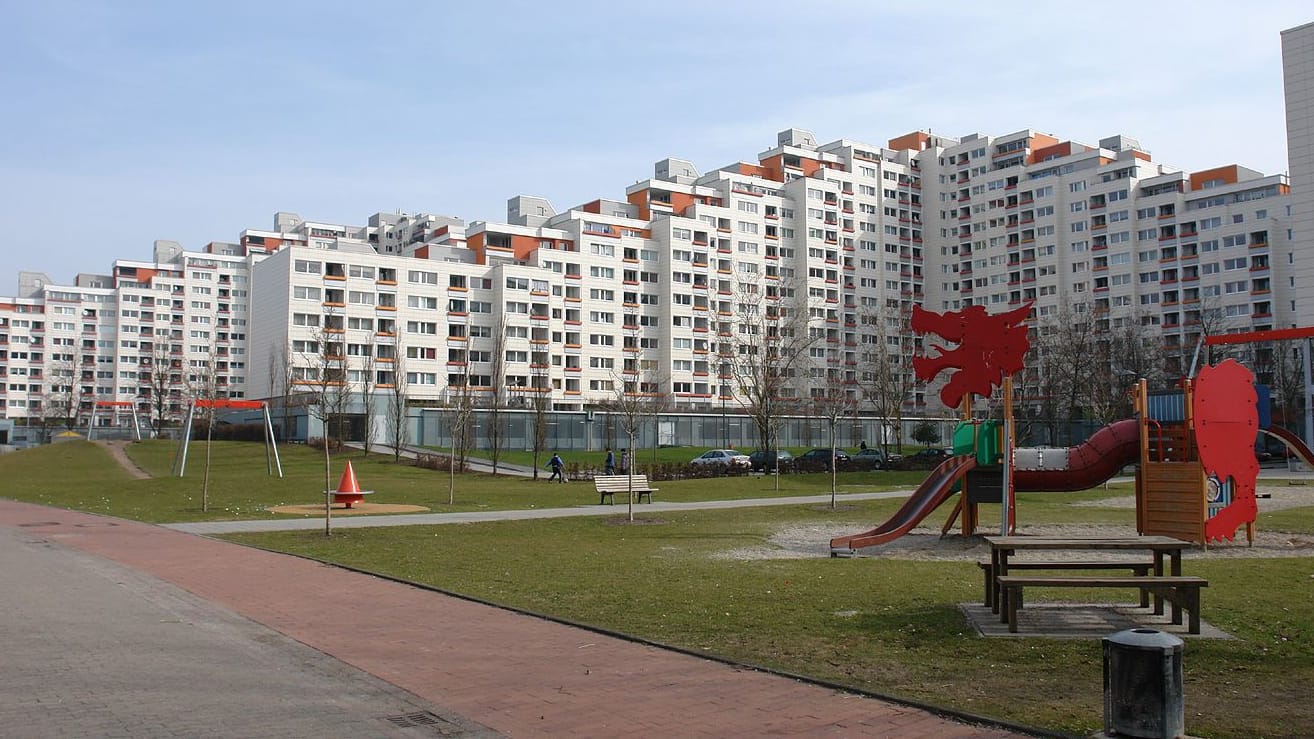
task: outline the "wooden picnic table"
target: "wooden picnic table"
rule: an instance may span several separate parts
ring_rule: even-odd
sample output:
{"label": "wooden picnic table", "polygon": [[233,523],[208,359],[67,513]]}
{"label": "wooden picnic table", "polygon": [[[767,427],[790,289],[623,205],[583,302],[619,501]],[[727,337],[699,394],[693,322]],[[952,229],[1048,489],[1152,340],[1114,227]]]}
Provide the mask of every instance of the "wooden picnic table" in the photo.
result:
{"label": "wooden picnic table", "polygon": [[[1009,558],[1020,552],[1113,551],[1120,552],[1149,551],[1153,556],[1153,576],[1160,577],[1167,575],[1175,577],[1182,575],[1182,551],[1193,544],[1167,536],[1111,537],[1089,538],[1026,536],[984,536],[991,549],[991,575],[994,579],[992,611],[1001,615],[1007,613],[1006,595],[998,584],[998,577],[1009,575]],[[1154,614],[1163,615],[1163,599],[1157,592],[1154,599]],[[1174,623],[1180,623],[1180,606],[1173,602]],[[1061,569],[1061,560],[1053,560],[1054,569]],[[1165,558],[1168,558],[1168,572],[1165,572]]]}

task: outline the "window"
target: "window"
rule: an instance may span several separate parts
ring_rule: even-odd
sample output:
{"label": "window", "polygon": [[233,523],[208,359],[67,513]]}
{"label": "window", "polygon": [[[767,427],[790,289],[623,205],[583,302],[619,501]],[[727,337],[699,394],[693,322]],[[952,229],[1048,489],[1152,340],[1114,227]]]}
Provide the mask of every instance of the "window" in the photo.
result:
{"label": "window", "polygon": [[438,284],[438,277],[437,273],[417,270],[410,270],[408,273],[408,282],[415,284],[430,284],[434,285]]}
{"label": "window", "polygon": [[316,261],[302,260],[294,260],[294,271],[298,273],[313,274],[321,274],[322,270],[322,263]]}
{"label": "window", "polygon": [[432,310],[437,310],[438,304],[437,297],[416,295],[408,295],[407,302],[408,307]]}

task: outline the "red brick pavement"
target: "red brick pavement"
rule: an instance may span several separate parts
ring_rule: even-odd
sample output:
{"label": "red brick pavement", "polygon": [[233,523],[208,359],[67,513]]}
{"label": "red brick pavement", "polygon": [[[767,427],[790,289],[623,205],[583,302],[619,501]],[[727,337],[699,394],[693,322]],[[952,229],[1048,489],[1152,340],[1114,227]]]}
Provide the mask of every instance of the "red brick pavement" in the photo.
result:
{"label": "red brick pavement", "polygon": [[466,717],[509,735],[734,737],[773,734],[800,736],[999,737],[1016,735],[998,728],[967,725],[913,708],[697,658],[463,600],[371,576],[145,524],[0,500],[0,525],[17,526],[47,539],[127,565],[176,585]]}

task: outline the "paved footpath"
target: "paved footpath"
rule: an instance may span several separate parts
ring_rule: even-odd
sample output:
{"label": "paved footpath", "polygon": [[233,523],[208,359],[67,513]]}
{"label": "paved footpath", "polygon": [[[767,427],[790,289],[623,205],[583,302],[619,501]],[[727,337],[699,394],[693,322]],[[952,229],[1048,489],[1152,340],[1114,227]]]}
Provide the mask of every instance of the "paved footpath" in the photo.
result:
{"label": "paved footpath", "polygon": [[[0,735],[29,737],[99,737],[250,736],[269,737],[482,735],[612,737],[631,736],[744,737],[761,735],[895,737],[1016,737],[1000,727],[970,725],[912,707],[860,696],[648,646],[297,558],[253,549],[166,528],[0,499],[0,636],[6,645],[0,682]],[[406,715],[422,718],[427,725],[401,729]]]}

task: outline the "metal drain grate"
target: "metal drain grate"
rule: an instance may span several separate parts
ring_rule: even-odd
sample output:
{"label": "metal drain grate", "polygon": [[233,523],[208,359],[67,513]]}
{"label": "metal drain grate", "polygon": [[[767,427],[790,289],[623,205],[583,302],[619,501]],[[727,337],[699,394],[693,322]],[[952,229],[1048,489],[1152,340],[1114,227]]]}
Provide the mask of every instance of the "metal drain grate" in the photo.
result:
{"label": "metal drain grate", "polygon": [[458,736],[464,733],[463,729],[457,725],[429,711],[420,711],[394,716],[385,717],[385,720],[399,728],[412,728],[423,727],[433,729],[439,736]]}

